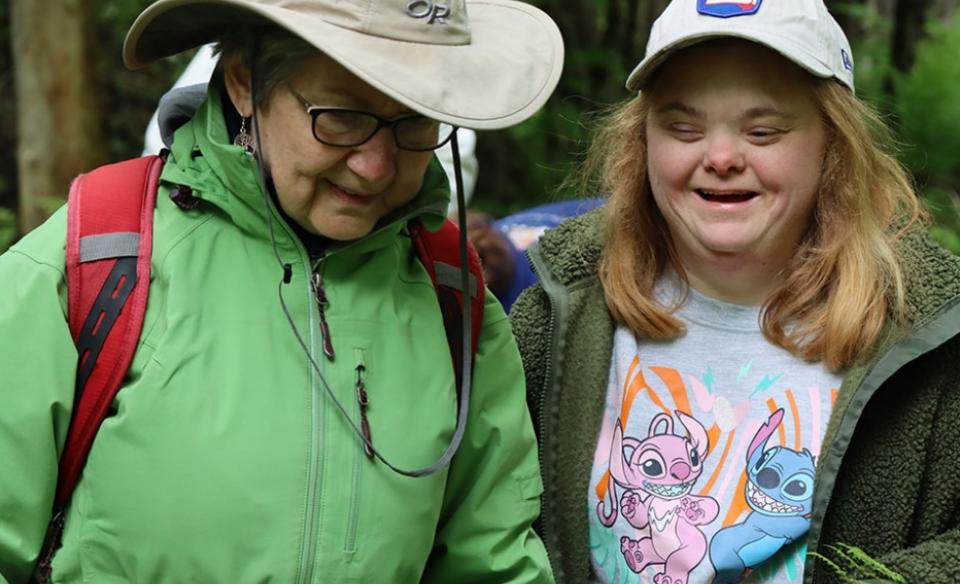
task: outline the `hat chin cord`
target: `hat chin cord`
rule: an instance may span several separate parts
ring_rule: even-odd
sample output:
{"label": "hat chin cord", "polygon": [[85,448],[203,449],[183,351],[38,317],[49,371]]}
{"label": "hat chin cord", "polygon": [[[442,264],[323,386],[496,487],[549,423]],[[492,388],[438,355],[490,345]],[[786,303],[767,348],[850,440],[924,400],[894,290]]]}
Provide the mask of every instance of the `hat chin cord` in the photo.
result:
{"label": "hat chin cord", "polygon": [[400,475],[411,477],[419,477],[431,475],[448,465],[460,447],[466,429],[472,385],[472,325],[466,228],[466,205],[456,127],[451,136],[451,146],[457,194],[461,288],[464,297],[461,328],[463,336],[460,344],[462,369],[458,414],[455,431],[446,450],[434,463],[422,468],[410,470],[400,468],[389,462],[363,433],[334,394],[292,317],[284,298],[283,287],[291,282],[292,274],[292,264],[283,261],[277,245],[271,202],[266,184],[266,171],[260,156],[261,146],[257,109],[257,96],[255,71],[251,70],[252,128],[257,149],[252,155],[256,162],[260,187],[264,202],[264,211],[273,253],[282,270],[282,276],[278,286],[278,294],[280,305],[294,335],[326,393],[355,434],[356,438],[364,444],[374,456],[390,469]]}

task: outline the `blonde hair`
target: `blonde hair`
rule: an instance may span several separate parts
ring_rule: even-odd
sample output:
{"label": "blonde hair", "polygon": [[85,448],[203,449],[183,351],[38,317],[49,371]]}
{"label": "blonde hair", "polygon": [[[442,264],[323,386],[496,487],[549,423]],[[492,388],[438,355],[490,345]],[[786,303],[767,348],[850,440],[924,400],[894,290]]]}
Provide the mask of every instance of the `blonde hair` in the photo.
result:
{"label": "blonde hair", "polygon": [[[813,91],[828,137],[819,195],[810,228],[787,266],[784,281],[765,299],[760,326],[768,339],[806,361],[820,360],[833,372],[844,368],[875,346],[888,319],[902,324],[906,308],[903,275],[895,244],[907,229],[926,217],[908,175],[892,153],[892,134],[879,116],[847,89],[833,80],[815,79]],[[664,220],[653,200],[646,170],[646,120],[650,105],[643,93],[605,113],[580,175],[581,188],[598,188],[611,194],[604,217],[606,230],[600,273],[606,302],[615,320],[640,335],[660,341],[678,337],[685,329],[675,314],[676,306],[664,307],[652,297],[654,282],[670,265],[686,285],[687,279],[674,250]]]}

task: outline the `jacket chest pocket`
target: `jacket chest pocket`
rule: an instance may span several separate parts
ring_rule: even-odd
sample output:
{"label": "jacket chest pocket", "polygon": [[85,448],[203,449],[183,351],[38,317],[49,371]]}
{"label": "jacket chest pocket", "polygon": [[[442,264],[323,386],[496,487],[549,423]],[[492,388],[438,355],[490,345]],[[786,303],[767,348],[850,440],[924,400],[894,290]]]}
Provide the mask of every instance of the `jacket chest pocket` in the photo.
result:
{"label": "jacket chest pocket", "polygon": [[353,352],[353,360],[355,376],[354,388],[356,397],[352,411],[356,421],[366,442],[362,442],[358,439],[354,441],[353,454],[353,462],[349,481],[351,485],[344,545],[344,552],[351,553],[356,551],[358,525],[361,500],[363,471],[367,461],[373,461],[372,437],[366,411],[369,405],[369,397],[366,391],[367,350],[361,347],[354,347]]}
{"label": "jacket chest pocket", "polygon": [[[411,470],[428,466],[441,456],[453,435],[457,408],[448,353],[432,367],[427,367],[428,361],[408,344],[406,352],[396,352],[399,346],[389,347],[391,339],[369,337],[363,340],[343,338],[337,349],[339,387],[335,391],[349,417],[350,424],[338,413],[327,414],[326,420],[346,440],[339,439],[326,449],[329,459],[325,481],[327,526],[341,525],[329,535],[340,533],[341,559],[349,572],[364,565],[362,577],[375,578],[368,570],[376,564],[364,560],[391,558],[395,565],[380,565],[382,569],[402,573],[409,571],[413,580],[429,555],[441,511],[447,470],[443,469],[430,476],[413,478],[398,474],[374,456],[370,445],[392,464],[402,469]],[[349,385],[345,376],[349,370]]]}

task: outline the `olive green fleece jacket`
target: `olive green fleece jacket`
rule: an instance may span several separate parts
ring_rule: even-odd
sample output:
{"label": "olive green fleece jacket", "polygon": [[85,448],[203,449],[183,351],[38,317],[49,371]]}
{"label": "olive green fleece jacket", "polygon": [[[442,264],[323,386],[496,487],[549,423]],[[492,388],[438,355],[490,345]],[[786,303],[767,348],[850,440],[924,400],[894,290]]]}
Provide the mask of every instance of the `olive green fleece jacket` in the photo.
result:
{"label": "olive green fleece jacket", "polygon": [[[846,371],[817,465],[816,487],[804,582],[895,582],[953,584],[960,582],[960,352],[960,261],[919,234],[907,236],[900,247],[907,278],[909,328],[890,332],[877,351]],[[583,583],[590,573],[586,497],[598,430],[604,409],[615,325],[607,308],[597,275],[602,243],[601,209],[571,220],[546,234],[529,254],[542,283],[525,291],[510,313],[526,371],[529,402],[538,434],[545,487],[540,527],[558,583]]]}
{"label": "olive green fleece jacket", "polygon": [[[162,175],[155,216],[150,296],[139,346],[110,416],[100,428],[67,513],[62,546],[53,561],[53,582],[65,584],[252,584],[516,582],[547,584],[553,582],[544,548],[531,526],[539,511],[540,485],[534,431],[525,404],[521,364],[505,313],[489,291],[475,364],[468,420],[462,444],[452,462],[431,476],[404,477],[366,456],[360,442],[323,383],[359,425],[358,380],[365,381],[372,442],[393,464],[412,470],[438,460],[454,434],[458,409],[453,369],[436,293],[424,266],[416,259],[405,225],[413,216],[438,226],[449,197],[442,174],[432,175],[414,201],[380,222],[368,237],[332,246],[315,262],[261,189],[255,159],[229,142],[218,94],[214,93],[176,136]],[[77,352],[67,326],[64,266],[65,214],[62,210],[0,257],[0,584],[26,582],[37,558],[51,512],[57,469],[73,404]],[[328,301],[324,313],[335,356],[324,356],[318,299],[311,284],[321,277]],[[199,205],[181,210],[168,196],[178,184],[190,188]],[[294,333],[294,325],[323,374],[315,371]],[[287,283],[275,252],[291,267]],[[268,233],[268,213],[276,232],[276,250]]]}

